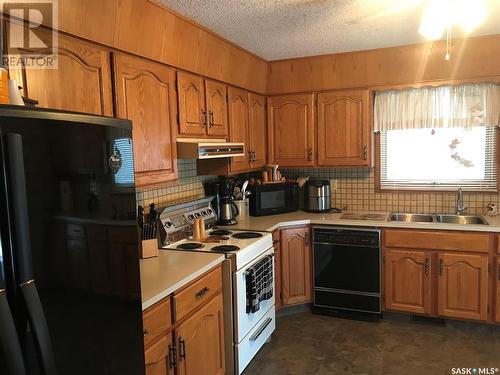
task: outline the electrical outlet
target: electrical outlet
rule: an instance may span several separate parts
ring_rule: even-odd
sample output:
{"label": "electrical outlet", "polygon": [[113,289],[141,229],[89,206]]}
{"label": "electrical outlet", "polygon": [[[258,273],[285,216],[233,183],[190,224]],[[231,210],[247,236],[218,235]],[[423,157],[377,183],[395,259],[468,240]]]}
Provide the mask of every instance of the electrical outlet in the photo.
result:
{"label": "electrical outlet", "polygon": [[338,186],[338,180],[336,179],[330,179],[330,188],[332,192],[337,190]]}

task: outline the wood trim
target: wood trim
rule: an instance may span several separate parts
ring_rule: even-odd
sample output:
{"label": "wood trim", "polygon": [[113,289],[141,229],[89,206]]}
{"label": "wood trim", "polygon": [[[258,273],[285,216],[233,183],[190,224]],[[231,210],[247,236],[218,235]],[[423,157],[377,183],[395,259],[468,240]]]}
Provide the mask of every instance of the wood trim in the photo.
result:
{"label": "wood trim", "polygon": [[464,251],[476,253],[489,253],[491,243],[493,239],[490,233],[485,233],[457,231],[421,230],[410,230],[386,229],[384,232],[384,246],[396,248],[413,249],[444,250],[451,251]]}

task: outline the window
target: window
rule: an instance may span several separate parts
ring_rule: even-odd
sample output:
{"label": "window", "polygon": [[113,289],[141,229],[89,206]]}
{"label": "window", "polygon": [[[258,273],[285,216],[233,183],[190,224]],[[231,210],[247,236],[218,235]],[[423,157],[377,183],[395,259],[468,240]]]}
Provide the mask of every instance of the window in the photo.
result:
{"label": "window", "polygon": [[450,86],[428,87],[376,92],[374,105],[375,131],[380,133],[380,190],[455,190],[459,187],[474,191],[497,191],[496,140],[496,127],[500,125],[500,86],[492,83]]}
{"label": "window", "polygon": [[383,131],[380,135],[380,188],[388,190],[402,189],[407,190],[455,190],[460,186],[468,190],[489,190],[496,191],[495,134],[495,127],[487,126],[462,128],[413,129]]}
{"label": "window", "polygon": [[114,175],[114,181],[115,187],[131,187],[134,183],[134,166],[133,161],[132,140],[129,138],[118,138],[113,141],[113,145],[114,153],[118,155],[121,160],[121,164],[120,168],[115,171]]}

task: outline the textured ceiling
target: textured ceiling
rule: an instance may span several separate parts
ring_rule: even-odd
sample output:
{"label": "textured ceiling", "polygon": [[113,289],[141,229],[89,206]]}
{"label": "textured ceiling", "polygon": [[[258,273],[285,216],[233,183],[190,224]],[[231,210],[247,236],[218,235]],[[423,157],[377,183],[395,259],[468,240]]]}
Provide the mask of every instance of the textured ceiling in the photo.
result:
{"label": "textured ceiling", "polygon": [[[240,46],[268,60],[370,49],[410,44],[425,41],[418,32],[421,17],[428,0],[160,0],[168,7],[193,20]],[[488,19],[470,35],[500,34],[500,0],[485,0],[488,11]],[[452,38],[465,36],[462,31],[456,28],[452,31]]]}

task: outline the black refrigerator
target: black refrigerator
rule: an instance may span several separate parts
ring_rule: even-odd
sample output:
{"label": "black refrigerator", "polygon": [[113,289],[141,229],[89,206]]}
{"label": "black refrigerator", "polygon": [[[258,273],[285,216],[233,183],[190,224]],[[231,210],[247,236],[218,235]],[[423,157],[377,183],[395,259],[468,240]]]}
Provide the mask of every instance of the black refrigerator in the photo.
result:
{"label": "black refrigerator", "polygon": [[74,375],[83,374],[144,374],[144,355],[138,248],[131,126],[131,121],[70,112],[0,105],[0,374],[46,374]]}

